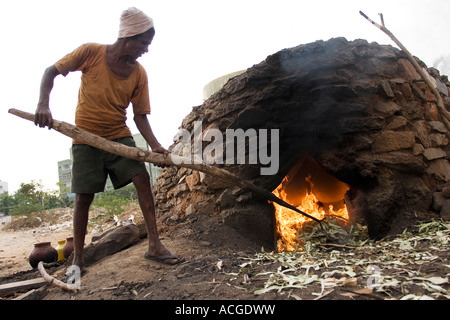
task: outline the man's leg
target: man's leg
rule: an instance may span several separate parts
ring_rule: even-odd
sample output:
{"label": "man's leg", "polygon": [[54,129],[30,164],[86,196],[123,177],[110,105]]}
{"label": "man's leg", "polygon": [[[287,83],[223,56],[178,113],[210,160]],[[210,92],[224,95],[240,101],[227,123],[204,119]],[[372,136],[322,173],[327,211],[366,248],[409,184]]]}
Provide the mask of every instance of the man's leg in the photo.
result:
{"label": "man's leg", "polygon": [[83,250],[85,239],[86,230],[88,221],[89,211],[90,206],[94,198],[95,194],[76,194],[75,198],[74,213],[73,218],[74,240],[74,258],[72,264],[77,265],[82,271],[84,267]]}
{"label": "man's leg", "polygon": [[[149,175],[145,170],[132,179],[132,181],[137,191],[139,203],[146,225],[148,233],[149,245],[147,253],[149,257],[168,256],[172,255],[170,251],[164,247],[160,240],[158,235],[156,222],[154,201],[152,195]],[[175,259],[167,259],[163,261],[170,264],[179,262],[179,259],[173,258]]]}

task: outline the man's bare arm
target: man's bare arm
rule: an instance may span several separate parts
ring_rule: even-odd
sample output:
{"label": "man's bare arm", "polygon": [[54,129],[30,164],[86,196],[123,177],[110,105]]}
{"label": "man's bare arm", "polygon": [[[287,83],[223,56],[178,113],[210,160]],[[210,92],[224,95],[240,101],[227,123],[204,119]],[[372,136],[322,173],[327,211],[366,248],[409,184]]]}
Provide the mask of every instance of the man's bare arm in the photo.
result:
{"label": "man's bare arm", "polygon": [[153,152],[161,153],[167,155],[168,151],[164,148],[161,145],[158,141],[154,134],[152,130],[146,114],[137,114],[139,115],[134,115],[134,120],[138,129],[145,139],[151,148]]}
{"label": "man's bare arm", "polygon": [[40,88],[40,96],[37,108],[35,114],[35,119],[34,123],[41,128],[47,126],[50,130],[53,126],[53,120],[51,112],[49,106],[50,93],[53,87],[54,80],[56,76],[60,74],[60,73],[54,64],[46,69],[42,78]]}

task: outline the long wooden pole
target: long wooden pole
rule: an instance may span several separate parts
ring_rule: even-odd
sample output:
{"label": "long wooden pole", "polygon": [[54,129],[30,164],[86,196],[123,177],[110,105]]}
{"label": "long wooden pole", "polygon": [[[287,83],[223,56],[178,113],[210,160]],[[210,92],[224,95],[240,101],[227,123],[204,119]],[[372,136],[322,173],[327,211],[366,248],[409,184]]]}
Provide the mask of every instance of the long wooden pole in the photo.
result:
{"label": "long wooden pole", "polygon": [[385,27],[384,23],[384,19],[382,14],[380,14],[382,25],[378,24],[361,11],[358,12],[371,23],[378,28],[392,39],[394,43],[398,45],[402,51],[406,54],[409,60],[412,64],[423,80],[428,86],[435,96],[437,101],[437,105],[442,116],[445,125],[450,132],[450,113],[446,109],[442,98],[439,92],[432,83],[429,78],[424,71],[420,66],[417,61],[404,45]]}
{"label": "long wooden pole", "polygon": [[[232,185],[238,186],[264,198],[265,199],[279,204],[305,216],[317,222],[321,223],[323,220],[314,217],[300,210],[294,206],[275,196],[272,192],[256,186],[246,181],[226,170],[208,165],[192,163],[179,156],[171,155],[165,156],[161,154],[148,151],[135,147],[127,146],[98,136],[85,131],[71,124],[61,121],[53,120],[53,129],[69,137],[74,138],[84,144],[87,144],[102,150],[135,160],[165,165],[190,168],[196,170],[225,179]],[[21,118],[34,122],[34,114],[16,109],[9,109],[9,113],[13,114]]]}

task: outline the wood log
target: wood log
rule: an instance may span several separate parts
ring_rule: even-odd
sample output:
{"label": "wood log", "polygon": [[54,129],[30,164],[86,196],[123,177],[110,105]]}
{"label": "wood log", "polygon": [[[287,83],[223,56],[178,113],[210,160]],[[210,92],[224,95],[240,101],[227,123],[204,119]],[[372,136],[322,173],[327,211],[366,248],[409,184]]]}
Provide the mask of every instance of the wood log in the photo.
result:
{"label": "wood log", "polygon": [[[88,132],[68,123],[53,119],[53,129],[84,144],[86,144],[111,153],[139,161],[143,161],[158,164],[189,168],[222,178],[229,181],[230,185],[238,186],[260,196],[265,199],[279,204],[311,219],[317,222],[321,223],[323,220],[314,217],[300,210],[294,206],[275,196],[272,192],[256,186],[224,169],[204,164],[198,164],[192,163],[181,157],[174,155],[165,156],[161,154],[148,151],[135,147],[127,146],[117,142],[111,141]],[[9,113],[13,114],[24,119],[34,122],[34,114],[16,109],[9,109]]]}
{"label": "wood log", "polygon": [[[13,299],[14,300],[40,300],[47,295],[47,287],[45,286],[38,289],[33,289]],[[47,282],[44,283],[47,284]]]}
{"label": "wood log", "polygon": [[41,287],[47,284],[46,280],[42,278],[36,278],[38,279],[33,279],[29,280],[21,281],[10,283],[0,285],[0,294],[4,294],[12,292],[34,289]]}

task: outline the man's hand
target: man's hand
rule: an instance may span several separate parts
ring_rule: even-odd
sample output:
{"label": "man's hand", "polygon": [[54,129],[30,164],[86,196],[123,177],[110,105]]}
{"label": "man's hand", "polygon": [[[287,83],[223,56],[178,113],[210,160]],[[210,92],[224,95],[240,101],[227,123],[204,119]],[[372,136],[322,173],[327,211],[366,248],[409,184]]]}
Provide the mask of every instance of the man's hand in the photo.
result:
{"label": "man's hand", "polygon": [[48,126],[49,130],[53,128],[53,118],[50,109],[47,107],[38,106],[35,113],[35,118],[34,123],[41,128]]}
{"label": "man's hand", "polygon": [[[167,157],[169,152],[165,148],[160,145],[159,146],[152,148],[152,152],[163,154],[164,158],[166,158]],[[160,163],[154,163],[154,165],[155,165],[162,168],[167,167],[167,165]]]}
{"label": "man's hand", "polygon": [[159,153],[164,155],[164,157],[168,157],[167,156],[169,152],[165,148],[160,145],[161,146],[158,146],[154,148],[152,148],[152,151],[156,153]]}
{"label": "man's hand", "polygon": [[35,119],[34,124],[42,128],[48,126],[49,130],[53,128],[53,118],[51,112],[49,108],[49,99],[50,93],[53,87],[53,83],[56,76],[60,74],[60,73],[54,64],[46,69],[43,76],[41,81],[39,102],[35,114]]}

